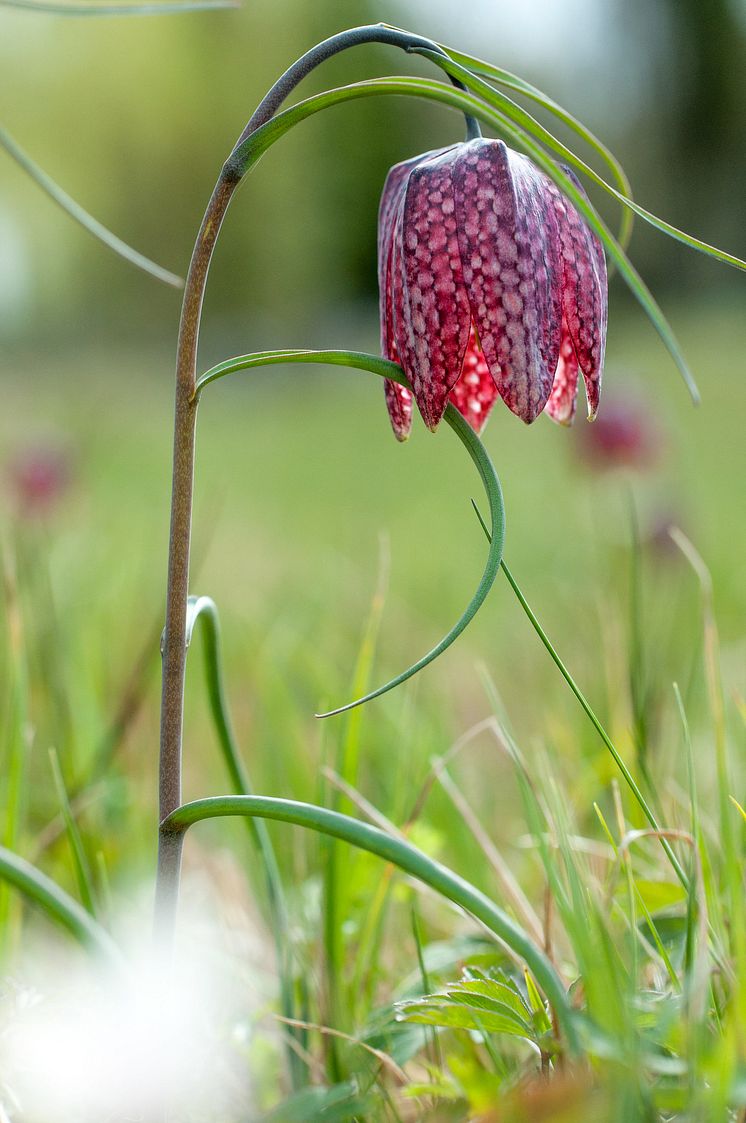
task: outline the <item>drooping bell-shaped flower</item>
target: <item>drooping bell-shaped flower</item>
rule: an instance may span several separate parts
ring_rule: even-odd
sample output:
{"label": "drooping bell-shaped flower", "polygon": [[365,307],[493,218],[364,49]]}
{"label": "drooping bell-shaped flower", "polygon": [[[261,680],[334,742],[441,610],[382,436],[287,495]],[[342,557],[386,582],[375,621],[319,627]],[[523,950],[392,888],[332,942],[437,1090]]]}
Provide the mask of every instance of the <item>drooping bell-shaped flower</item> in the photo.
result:
{"label": "drooping bell-shaped flower", "polygon": [[597,411],[606,335],[607,281],[602,245],[554,183],[527,158],[509,149],[503,142],[480,138],[420,156],[392,167],[385,184],[379,212],[378,253],[382,348],[384,356],[400,363],[414,392],[387,381],[386,399],[395,435],[402,441],[410,434],[413,396],[428,427],[435,430],[450,399],[476,430],[481,431],[498,393],[513,412],[529,423],[544,410],[555,420],[569,425],[574,416],[579,371],[584,377],[590,417]]}

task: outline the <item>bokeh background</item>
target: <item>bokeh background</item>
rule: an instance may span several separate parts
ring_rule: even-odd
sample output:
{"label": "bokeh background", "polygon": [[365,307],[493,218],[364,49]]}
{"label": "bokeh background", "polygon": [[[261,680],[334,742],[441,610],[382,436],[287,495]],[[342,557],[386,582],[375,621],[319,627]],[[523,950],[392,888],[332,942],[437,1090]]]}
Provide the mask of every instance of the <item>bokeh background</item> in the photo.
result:
{"label": "bokeh background", "polygon": [[[127,241],[177,273],[185,272],[192,242],[219,167],[255,105],[280,72],[313,42],[358,22],[391,21],[489,59],[534,81],[597,132],[620,155],[642,204],[696,235],[746,257],[746,6],[739,0],[607,0],[339,3],[334,0],[246,0],[239,9],[168,17],[77,19],[0,8],[0,113],[11,134],[68,192]],[[113,256],[66,216],[0,151],[0,501],[4,538],[24,609],[35,688],[31,767],[42,778],[26,824],[31,837],[55,809],[45,749],[57,745],[68,777],[82,775],[123,714],[114,752],[125,781],[118,813],[113,770],[105,807],[112,823],[138,800],[143,823],[154,822],[158,693],[157,639],[163,614],[168,514],[173,360],[180,296]],[[383,569],[389,574],[374,676],[380,680],[428,648],[451,624],[477,582],[485,547],[468,502],[479,486],[460,448],[446,429],[432,437],[420,425],[404,448],[391,437],[378,381],[361,373],[275,369],[237,377],[210,390],[200,412],[193,590],[213,594],[221,608],[237,724],[262,791],[311,796],[335,731],[312,720],[315,708],[348,697],[365,620]],[[645,689],[653,722],[674,678],[688,684],[700,656],[697,582],[665,534],[672,520],[685,528],[713,571],[726,670],[733,677],[743,657],[744,441],[745,278],[637,224],[630,253],[669,315],[701,387],[703,404],[694,410],[665,350],[617,278],[611,285],[610,335],[602,419],[627,408],[647,453],[616,457],[590,453],[584,419],[569,434],[542,418],[529,429],[498,405],[484,438],[504,482],[508,522],[507,557],[542,619],[623,740],[634,741],[624,657],[630,642],[630,543],[636,522],[642,543]],[[290,133],[264,158],[231,207],[212,271],[205,309],[202,364],[258,348],[332,346],[377,350],[375,243],[378,196],[391,163],[460,137],[463,122],[445,107],[384,99],[335,108]],[[487,667],[522,738],[550,737],[561,750],[573,704],[501,581],[476,625],[442,661],[364,720],[359,783],[373,799],[396,817],[429,760],[488,711],[480,667]],[[335,59],[309,78],[301,94],[375,74],[432,71],[391,49],[365,46]],[[211,760],[197,665],[190,675],[188,792],[224,787]],[[23,475],[37,455],[60,483],[60,496],[33,513]],[[129,826],[129,842],[108,839],[113,869],[118,847],[129,846],[126,869],[152,866],[152,836]],[[490,761],[491,784],[469,780],[476,805],[494,809],[501,764]],[[450,838],[446,855],[457,864],[468,841]],[[657,749],[668,762],[676,749],[663,738]]]}

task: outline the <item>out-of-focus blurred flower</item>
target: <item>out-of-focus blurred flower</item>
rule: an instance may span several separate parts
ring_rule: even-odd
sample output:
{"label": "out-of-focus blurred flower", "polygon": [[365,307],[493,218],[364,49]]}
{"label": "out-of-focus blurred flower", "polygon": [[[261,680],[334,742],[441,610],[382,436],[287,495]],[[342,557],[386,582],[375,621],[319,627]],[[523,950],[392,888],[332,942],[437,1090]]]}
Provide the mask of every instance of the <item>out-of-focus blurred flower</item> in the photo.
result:
{"label": "out-of-focus blurred flower", "polygon": [[[605,346],[608,299],[603,247],[556,185],[527,159],[499,141],[478,139],[422,155],[393,167],[386,178],[379,214],[378,253],[382,349],[386,357],[401,364],[427,427],[435,430],[450,399],[476,430],[481,431],[498,393],[512,411],[529,424],[544,410],[555,420],[569,425],[574,415],[579,371],[584,375],[590,417],[596,416]],[[395,436],[404,441],[411,430],[412,392],[387,380],[386,399]]]}
{"label": "out-of-focus blurred flower", "polygon": [[68,489],[72,478],[72,467],[69,452],[60,446],[39,444],[19,449],[6,464],[6,483],[19,517],[33,517],[46,515],[57,505]]}
{"label": "out-of-focus blurred flower", "polygon": [[617,398],[606,399],[603,412],[592,425],[585,427],[578,433],[577,452],[581,459],[598,469],[632,468],[645,470],[653,466],[662,452],[665,442],[663,433],[653,421],[642,403],[633,397],[628,396],[623,399]]}

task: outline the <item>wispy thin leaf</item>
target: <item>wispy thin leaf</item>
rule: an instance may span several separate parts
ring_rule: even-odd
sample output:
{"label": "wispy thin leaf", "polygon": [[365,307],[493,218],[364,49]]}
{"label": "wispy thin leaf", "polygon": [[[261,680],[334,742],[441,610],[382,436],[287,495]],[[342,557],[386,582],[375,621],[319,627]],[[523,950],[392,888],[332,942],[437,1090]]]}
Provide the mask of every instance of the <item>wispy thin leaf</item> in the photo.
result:
{"label": "wispy thin leaf", "polygon": [[[66,213],[111,250],[130,263],[162,282],[177,288],[183,287],[183,279],[152,261],[127,244],[91,215],[56,183],[40,166],[36,164],[16,142],[6,130],[0,127],[0,145],[47,195],[55,201]],[[7,0],[0,0],[1,5]]]}

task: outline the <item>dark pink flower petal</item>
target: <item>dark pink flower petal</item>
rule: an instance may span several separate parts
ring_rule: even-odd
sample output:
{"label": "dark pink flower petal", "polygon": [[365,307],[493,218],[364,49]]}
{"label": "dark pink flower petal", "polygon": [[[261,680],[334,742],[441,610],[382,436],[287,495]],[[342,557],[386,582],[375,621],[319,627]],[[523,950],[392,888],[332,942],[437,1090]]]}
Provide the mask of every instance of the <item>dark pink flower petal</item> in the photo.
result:
{"label": "dark pink flower petal", "polygon": [[[552,184],[562,249],[563,273],[563,313],[585,383],[590,419],[595,417],[598,407],[605,349],[608,311],[608,287],[605,257],[601,242],[592,232],[569,200]],[[581,192],[585,193],[578,179],[570,169],[563,167],[563,171],[570,177]]]}
{"label": "dark pink flower petal", "polygon": [[[378,219],[378,267],[381,344],[382,355],[393,361],[400,362],[395,342],[394,289],[392,270],[394,252],[394,238],[402,200],[410,173],[418,164],[440,154],[442,149],[415,157],[396,165],[389,171],[382,194]],[[412,395],[407,389],[390,380],[385,380],[384,388],[386,402],[394,433],[398,440],[403,441],[407,439],[411,430],[412,418]]]}
{"label": "dark pink flower petal", "polygon": [[423,155],[398,164],[390,169],[385,182],[379,207],[378,222],[378,263],[379,305],[381,332],[381,345],[383,356],[396,362],[393,354],[394,336],[391,271],[391,261],[394,231],[399,205],[410,173],[413,167],[428,157]]}
{"label": "dark pink flower petal", "polygon": [[472,325],[467,351],[464,358],[461,376],[449,394],[449,399],[466,419],[478,434],[482,431],[498,394],[496,386],[478,342],[475,330]]}
{"label": "dark pink flower petal", "polygon": [[[399,205],[411,168],[423,158],[419,157],[396,165],[390,171],[386,179],[379,209],[378,226],[378,258],[379,304],[382,354],[391,361],[399,362],[395,344],[392,271],[393,237]],[[385,398],[394,434],[400,442],[406,440],[411,429],[411,394],[405,388],[386,378],[384,385]]]}
{"label": "dark pink flower petal", "polygon": [[402,200],[394,238],[393,275],[395,335],[401,364],[411,383],[415,398],[426,425],[433,431],[443,416],[449,392],[459,377],[470,331],[469,305],[464,288],[456,225],[452,177],[452,166],[462,146],[457,146],[419,164],[411,171]]}
{"label": "dark pink flower petal", "polygon": [[541,412],[550,394],[559,356],[561,312],[561,265],[557,221],[545,177],[524,157],[511,151],[500,141],[476,140],[462,146],[453,173],[457,213],[458,238],[471,315],[476,326],[482,349],[499,391],[509,408],[528,423]]}
{"label": "dark pink flower petal", "polygon": [[578,361],[564,320],[559,360],[551,393],[544,410],[557,423],[568,426],[572,424],[576,410],[578,379]]}

